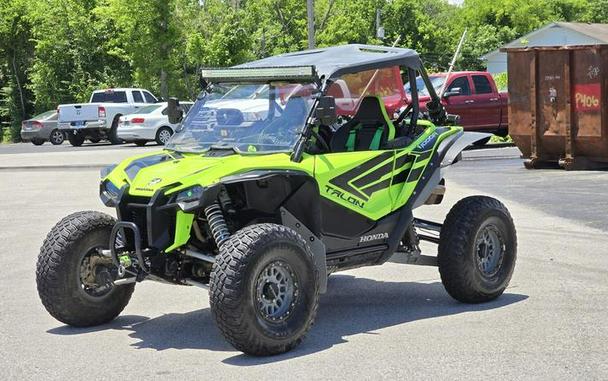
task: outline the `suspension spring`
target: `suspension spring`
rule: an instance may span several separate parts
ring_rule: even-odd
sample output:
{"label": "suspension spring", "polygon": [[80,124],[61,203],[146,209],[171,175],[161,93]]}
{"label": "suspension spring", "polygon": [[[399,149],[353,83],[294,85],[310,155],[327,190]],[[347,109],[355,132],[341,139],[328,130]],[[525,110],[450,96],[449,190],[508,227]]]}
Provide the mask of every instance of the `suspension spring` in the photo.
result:
{"label": "suspension spring", "polygon": [[205,214],[212,234],[218,248],[221,248],[222,244],[230,237],[230,233],[224,217],[220,206],[218,202],[217,202],[210,205],[204,209]]}

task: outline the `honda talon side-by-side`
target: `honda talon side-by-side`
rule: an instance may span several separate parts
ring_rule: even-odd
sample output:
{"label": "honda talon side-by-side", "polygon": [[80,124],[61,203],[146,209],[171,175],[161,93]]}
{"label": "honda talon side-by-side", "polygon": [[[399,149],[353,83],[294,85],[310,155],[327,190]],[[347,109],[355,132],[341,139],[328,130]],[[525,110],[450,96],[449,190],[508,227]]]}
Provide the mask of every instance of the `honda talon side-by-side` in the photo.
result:
{"label": "honda talon side-by-side", "polygon": [[[446,114],[417,53],[409,49],[362,45],[346,45],[280,55],[229,68],[202,70],[202,92],[185,116],[177,99],[170,99],[168,110],[171,123],[182,123],[162,151],[131,158],[101,171],[100,198],[105,205],[115,209],[116,217],[95,211],[78,212],[65,217],[52,228],[42,246],[37,265],[37,288],[43,304],[51,315],[67,325],[82,327],[104,324],[118,316],[128,303],[137,282],[153,281],[208,289],[212,314],[223,336],[237,349],[250,355],[273,355],[296,348],[311,327],[330,273],[365,266],[380,265],[391,259],[402,263],[437,266],[445,289],[453,298],[465,303],[489,302],[501,295],[509,283],[516,261],[516,233],[510,213],[499,200],[483,196],[466,197],[454,205],[442,224],[413,217],[414,208],[441,203],[445,190],[444,169],[458,161],[463,149],[486,135],[462,133],[457,116]],[[420,111],[415,78],[422,78],[431,96],[424,113]],[[437,255],[422,255],[419,243],[422,239],[438,245]],[[412,83],[411,99],[404,94],[404,82]]]}

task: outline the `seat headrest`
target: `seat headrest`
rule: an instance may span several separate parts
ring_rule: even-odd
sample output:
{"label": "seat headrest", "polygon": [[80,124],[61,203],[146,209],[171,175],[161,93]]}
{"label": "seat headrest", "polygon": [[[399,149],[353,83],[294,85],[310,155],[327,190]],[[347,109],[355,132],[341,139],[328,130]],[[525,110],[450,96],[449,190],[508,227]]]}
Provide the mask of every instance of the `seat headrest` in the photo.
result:
{"label": "seat headrest", "polygon": [[296,120],[301,120],[306,117],[308,112],[305,101],[302,97],[291,97],[287,103],[281,115],[283,116],[292,118]]}
{"label": "seat headrest", "polygon": [[362,100],[354,118],[358,120],[362,123],[372,123],[381,121],[384,122],[386,121],[385,117],[386,113],[383,102],[379,97],[375,96],[365,96]]}

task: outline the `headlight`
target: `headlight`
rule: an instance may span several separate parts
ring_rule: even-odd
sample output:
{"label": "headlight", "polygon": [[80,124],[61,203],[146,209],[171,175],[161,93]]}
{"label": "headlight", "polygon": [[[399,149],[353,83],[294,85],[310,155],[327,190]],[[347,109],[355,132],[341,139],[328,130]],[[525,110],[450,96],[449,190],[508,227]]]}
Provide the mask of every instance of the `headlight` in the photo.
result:
{"label": "headlight", "polygon": [[203,197],[204,187],[197,185],[179,192],[176,198],[176,201],[181,209],[184,211],[191,211],[197,208],[200,204]]}
{"label": "headlight", "polygon": [[182,191],[179,193],[176,199],[177,202],[186,202],[193,201],[197,200],[201,198],[203,192],[203,188],[201,186],[197,185],[197,186],[192,187]]}
{"label": "headlight", "polygon": [[113,207],[117,205],[120,194],[120,189],[113,183],[109,180],[106,180],[101,183],[100,188],[100,197],[103,203],[107,206]]}

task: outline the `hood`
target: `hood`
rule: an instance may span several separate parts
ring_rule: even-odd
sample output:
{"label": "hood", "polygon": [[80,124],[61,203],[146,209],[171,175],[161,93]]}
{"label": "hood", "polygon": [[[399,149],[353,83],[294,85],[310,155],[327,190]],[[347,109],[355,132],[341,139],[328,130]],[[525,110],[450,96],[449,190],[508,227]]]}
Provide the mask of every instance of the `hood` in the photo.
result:
{"label": "hood", "polygon": [[304,171],[312,175],[314,157],[306,157],[299,163],[291,162],[289,153],[261,154],[252,155],[244,154],[229,154],[215,157],[213,151],[201,154],[185,154],[169,151],[163,151],[125,160],[117,166],[104,178],[110,181],[120,188],[125,185],[129,185],[129,194],[135,196],[151,197],[159,188],[168,188],[167,194],[170,194],[195,185],[208,186],[220,182],[224,177],[253,170],[276,169],[288,169]]}

